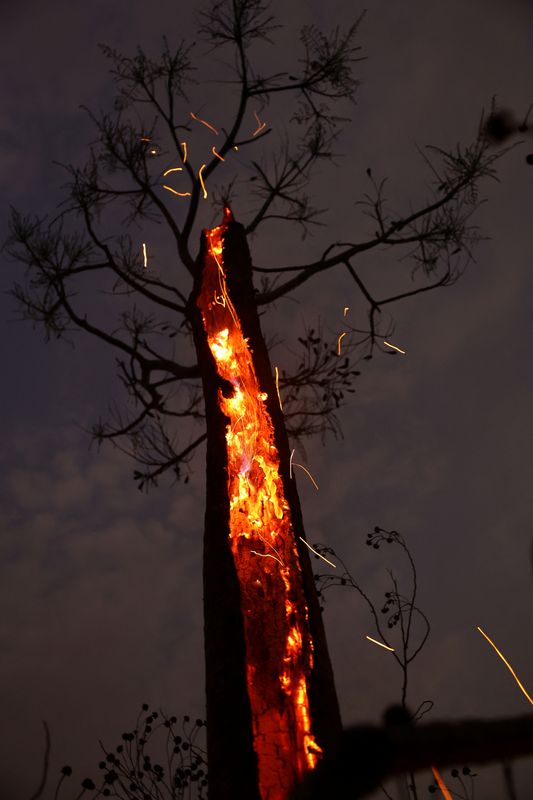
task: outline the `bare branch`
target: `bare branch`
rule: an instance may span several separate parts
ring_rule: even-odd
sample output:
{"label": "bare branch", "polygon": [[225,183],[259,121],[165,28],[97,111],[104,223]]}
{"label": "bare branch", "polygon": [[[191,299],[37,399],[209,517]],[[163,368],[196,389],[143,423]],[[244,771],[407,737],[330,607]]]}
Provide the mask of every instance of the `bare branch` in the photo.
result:
{"label": "bare branch", "polygon": [[418,264],[422,264],[426,272],[435,271],[439,258],[443,258],[449,270],[451,256],[462,254],[463,248],[469,258],[469,245],[477,240],[475,228],[468,227],[468,220],[477,204],[478,192],[477,185],[480,179],[486,177],[495,178],[494,164],[507,150],[496,153],[489,151],[486,139],[480,135],[472,145],[464,149],[457,147],[453,153],[435,149],[441,157],[445,169],[433,200],[417,210],[403,217],[391,220],[383,211],[383,182],[377,186],[377,198],[364,200],[364,205],[370,208],[379,229],[373,238],[363,242],[351,244],[334,255],[324,257],[312,264],[287,267],[271,268],[270,272],[296,272],[295,276],[268,292],[258,296],[257,301],[260,305],[267,304],[292,291],[311,278],[356,256],[382,246],[405,245],[401,240],[395,244],[394,238],[397,233],[406,228],[412,228],[422,221],[422,229],[416,229],[415,240],[409,238],[408,245],[416,241],[419,245],[413,256]]}

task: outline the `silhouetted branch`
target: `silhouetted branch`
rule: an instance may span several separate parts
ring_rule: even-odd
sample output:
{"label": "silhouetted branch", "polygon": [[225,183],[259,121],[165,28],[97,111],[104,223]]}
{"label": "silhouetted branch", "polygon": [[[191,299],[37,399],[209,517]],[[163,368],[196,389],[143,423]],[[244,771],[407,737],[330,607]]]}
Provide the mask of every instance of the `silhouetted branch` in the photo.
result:
{"label": "silhouetted branch", "polygon": [[[373,531],[367,534],[366,545],[377,551],[384,545],[395,545],[400,547],[408,561],[410,569],[411,587],[407,596],[400,592],[398,582],[392,571],[388,570],[393,590],[385,591],[385,598],[379,614],[377,606],[361,585],[360,581],[352,575],[344,561],[332,548],[319,544],[313,545],[318,553],[334,559],[341,566],[343,571],[338,573],[319,573],[314,576],[319,598],[325,603],[325,593],[333,587],[346,587],[355,589],[365,602],[372,616],[376,632],[380,642],[388,648],[391,656],[399,665],[402,674],[401,697],[401,707],[407,709],[407,695],[409,671],[409,665],[421,651],[427,640],[430,630],[429,620],[416,603],[418,589],[417,570],[412,556],[403,536],[395,530],[390,531],[376,526]],[[417,632],[417,639],[413,642],[413,623],[416,618],[422,626]],[[425,700],[420,705],[412,718],[420,718],[427,710],[421,713],[422,706],[432,702]],[[399,632],[400,646],[392,637],[393,631]],[[387,629],[381,623],[386,621]]]}
{"label": "silhouetted branch", "polygon": [[[134,416],[119,415],[117,426],[97,426],[99,440],[130,437],[124,450],[138,454],[151,471],[177,466],[168,444],[176,437],[166,426],[174,419],[201,416],[196,399],[191,400],[189,381],[200,376],[197,365],[188,366],[185,345],[178,351],[175,336],[191,334],[191,291],[198,264],[191,243],[207,181],[213,206],[238,199],[241,184],[256,201],[244,216],[246,232],[253,233],[264,223],[299,226],[303,235],[321,223],[310,188],[319,163],[334,158],[333,147],[359,85],[354,70],[361,58],[357,37],[363,14],[346,28],[322,32],[310,25],[301,31],[301,56],[290,69],[261,73],[253,57],[253,44],[270,43],[278,26],[265,0],[211,0],[198,16],[200,34],[211,48],[229,48],[233,59],[226,74],[217,76],[233,105],[228,125],[218,128],[217,149],[197,159],[185,140],[202,121],[194,112],[201,108],[188,98],[194,86],[192,47],[181,41],[171,47],[164,37],[161,55],[152,58],[139,46],[131,56],[102,45],[118,94],[113,112],[88,113],[96,135],[84,166],[66,165],[65,199],[56,217],[49,221],[12,212],[8,251],[26,270],[25,280],[15,283],[13,293],[27,319],[44,325],[46,338],[64,338],[76,328],[121,351],[120,376],[136,406]],[[370,359],[392,327],[381,315],[384,306],[455,282],[473,256],[472,249],[481,237],[470,219],[479,205],[478,184],[482,178],[495,177],[495,163],[505,150],[494,152],[494,107],[489,124],[483,117],[474,143],[451,150],[429,147],[421,153],[431,173],[433,191],[424,202],[405,213],[389,208],[385,180],[376,180],[368,168],[370,187],[358,204],[372,223],[372,233],[360,241],[340,241],[321,248],[322,255],[308,264],[254,268],[264,279],[255,299],[258,306],[271,303],[336,266],[345,266],[367,305],[367,324],[357,328],[343,321],[342,358],[330,343],[305,335],[300,342],[304,352],[291,370],[286,364],[280,375],[287,427],[294,438],[341,432],[336,413],[359,373],[355,368],[358,358]],[[124,232],[111,236],[106,232],[117,227],[116,209],[127,208],[123,227],[160,223],[181,265],[162,280],[155,265],[142,262],[139,242]],[[372,273],[363,280],[356,259],[381,250],[399,255],[400,267],[407,261],[410,284],[378,299],[372,286]],[[270,119],[277,97],[293,96],[293,113],[279,139],[267,155],[263,147],[273,129]],[[224,161],[230,164],[234,149],[242,151],[239,162],[253,171],[250,180],[240,181],[238,169],[220,188],[211,183]],[[83,293],[86,287],[113,299],[114,321],[104,325]],[[177,199],[164,190],[167,170],[177,171],[189,196]],[[157,413],[161,424],[153,425],[152,414]],[[178,383],[186,395],[177,397]]]}
{"label": "silhouetted branch", "polygon": [[533,715],[493,720],[471,720],[455,722],[438,722],[418,725],[356,726],[345,731],[337,752],[322,762],[293,796],[293,800],[324,800],[331,797],[347,797],[360,798],[374,790],[384,781],[396,775],[428,769],[432,766],[442,767],[458,764],[481,764],[533,755]]}

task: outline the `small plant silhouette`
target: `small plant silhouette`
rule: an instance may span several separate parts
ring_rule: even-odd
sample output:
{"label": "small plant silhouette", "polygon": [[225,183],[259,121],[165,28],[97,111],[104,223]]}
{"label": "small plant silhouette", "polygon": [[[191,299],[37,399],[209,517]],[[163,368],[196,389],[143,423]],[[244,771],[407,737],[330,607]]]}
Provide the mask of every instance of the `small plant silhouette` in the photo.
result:
{"label": "small plant silhouette", "polygon": [[[373,618],[376,633],[382,643],[391,649],[392,655],[400,667],[402,674],[401,705],[406,710],[408,679],[408,667],[422,649],[430,633],[430,624],[426,616],[416,604],[418,587],[415,563],[402,535],[394,530],[389,531],[376,525],[372,532],[367,534],[366,545],[378,551],[384,544],[398,546],[409,561],[411,576],[411,586],[406,594],[400,591],[399,584],[392,570],[388,569],[391,582],[391,589],[385,593],[383,606],[379,609],[357,580],[350,572],[342,558],[332,548],[319,544],[313,546],[320,555],[333,556],[343,569],[342,574],[315,574],[315,581],[320,602],[325,603],[325,592],[333,587],[346,586],[356,590],[365,601]],[[432,707],[432,701],[424,700],[412,716],[413,721],[418,719]],[[391,634],[399,630],[400,642],[393,641]],[[416,620],[422,625],[416,637],[414,629]]]}
{"label": "small plant silhouette", "polygon": [[[449,773],[454,782],[453,786],[450,781],[446,778],[446,785],[448,790],[451,795],[459,800],[473,800],[474,796],[474,779],[478,776],[469,767],[465,765],[460,772],[457,768],[451,769]],[[428,786],[428,792],[432,795],[441,791],[436,780]]]}
{"label": "small plant silhouette", "polygon": [[[99,741],[105,757],[98,765],[103,775],[98,783],[87,777],[81,783],[81,791],[72,800],[80,800],[86,793],[93,792],[92,798],[113,797],[125,800],[207,800],[207,761],[203,738],[206,722],[201,719],[191,720],[188,715],[183,716],[180,724],[176,716],[167,717],[162,711],[151,711],[145,702],[139,713],[133,730],[122,733],[122,742],[111,752]],[[63,766],[53,799],[58,800],[65,779],[72,776],[72,767]],[[161,763],[154,760],[154,749],[157,745]],[[157,732],[165,734],[163,741],[155,736]]]}

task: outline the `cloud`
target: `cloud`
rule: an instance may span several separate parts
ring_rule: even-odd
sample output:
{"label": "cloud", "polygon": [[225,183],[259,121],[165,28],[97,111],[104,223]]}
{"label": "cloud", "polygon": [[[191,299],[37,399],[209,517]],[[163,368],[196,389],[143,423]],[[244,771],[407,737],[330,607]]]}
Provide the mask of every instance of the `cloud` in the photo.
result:
{"label": "cloud", "polygon": [[[3,656],[0,668],[0,681],[11,688],[2,708],[6,721],[15,731],[6,781],[21,771],[29,747],[37,765],[39,736],[32,750],[22,721],[45,717],[51,725],[55,758],[82,762],[86,770],[92,766],[84,754],[94,753],[97,736],[117,736],[116,722],[130,719],[147,696],[181,714],[189,710],[203,716],[202,657],[201,536],[192,519],[187,522],[187,536],[183,536],[183,516],[177,513],[176,492],[199,495],[198,489],[182,487],[149,495],[140,494],[129,478],[128,463],[111,449],[84,461],[68,446],[55,452],[49,461],[41,442],[33,441],[33,460],[41,456],[42,466],[8,468],[3,485],[2,508],[10,510],[2,516],[0,579],[4,600],[0,631]],[[31,789],[23,780],[19,782],[19,791]],[[201,505],[200,495],[190,504]],[[77,738],[74,748],[68,739]],[[196,523],[201,528],[201,512]]]}

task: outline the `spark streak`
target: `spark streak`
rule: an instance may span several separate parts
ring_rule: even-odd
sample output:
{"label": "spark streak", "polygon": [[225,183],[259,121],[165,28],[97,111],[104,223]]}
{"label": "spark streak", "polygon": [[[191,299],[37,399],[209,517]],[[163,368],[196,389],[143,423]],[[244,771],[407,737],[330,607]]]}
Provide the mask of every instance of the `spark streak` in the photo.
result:
{"label": "spark streak", "polygon": [[483,630],[478,626],[477,627],[478,630],[489,643],[493,648],[498,655],[505,664],[513,676],[518,686],[529,702],[529,703],[533,705],[533,700],[526,690],[512,667],[505,657],[497,647]]}
{"label": "spark streak", "polygon": [[275,376],[276,390],[277,392],[280,409],[283,410],[283,408],[279,387],[279,371],[277,365],[275,368]]}
{"label": "spark streak", "polygon": [[166,170],[163,174],[163,177],[166,177],[168,174],[179,171],[182,171],[183,168],[181,167],[173,167],[175,168],[170,168]]}
{"label": "spark streak", "polygon": [[217,135],[219,134],[218,130],[205,120],[198,117],[192,112],[190,112],[190,117],[199,122],[208,128]]}
{"label": "spark streak", "polygon": [[337,343],[337,355],[340,356],[341,354],[341,342],[343,338],[347,335],[347,332],[344,332],[339,335]]}
{"label": "spark streak", "polygon": [[198,175],[201,186],[202,186],[203,194],[204,199],[206,199],[208,195],[204,182],[202,174],[206,166],[205,162],[200,168],[199,171]]}
{"label": "spark streak", "polygon": [[225,160],[225,158],[220,155],[216,150],[215,146],[213,146],[212,149],[212,153],[220,160],[224,162]]}
{"label": "spark streak", "polygon": [[310,545],[304,538],[300,536],[300,540],[318,557],[334,568],[336,568],[337,565],[336,565],[332,562],[326,558]]}
{"label": "spark streak", "polygon": [[163,185],[163,188],[178,196],[183,197],[191,196],[191,192],[180,192],[175,190],[167,185]]}
{"label": "spark streak", "polygon": [[345,306],[347,307],[344,307],[343,311],[343,315],[345,318],[348,311],[349,311],[349,307]]}
{"label": "spark streak", "polygon": [[366,639],[387,650],[394,652],[394,648],[391,647],[367,635],[366,634]]}
{"label": "spark streak", "polygon": [[388,342],[389,341],[384,341],[383,344],[400,353],[401,354],[406,354],[406,351],[393,344]]}
{"label": "spark streak", "polygon": [[[319,488],[319,487],[312,475],[306,467],[298,463],[293,461],[293,458],[291,454],[290,467],[295,466],[296,466],[302,469],[308,476],[318,492]],[[291,476],[292,478],[292,473]]]}
{"label": "spark streak", "polygon": [[187,161],[187,142],[183,141],[185,142],[181,142],[181,145],[183,149],[183,163],[186,163]]}
{"label": "spark streak", "polygon": [[145,270],[147,267],[147,252],[146,243],[143,242],[142,244],[143,256],[143,263]]}
{"label": "spark streak", "polygon": [[436,781],[443,796],[447,800],[452,800],[452,796],[450,792],[446,786],[439,772],[436,767],[432,766],[431,768]]}
{"label": "spark streak", "polygon": [[254,550],[250,550],[251,553],[263,558],[271,558],[277,561],[282,567],[283,565],[281,561],[278,557],[277,557],[273,555],[267,553],[267,554],[260,553]]}
{"label": "spark streak", "polygon": [[252,134],[253,137],[257,136],[266,126],[266,122],[261,122],[261,121],[257,113],[254,110],[254,116],[257,122],[258,126],[257,128]]}

